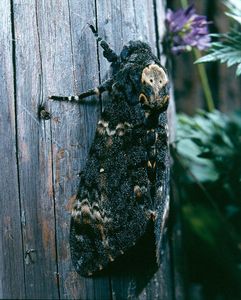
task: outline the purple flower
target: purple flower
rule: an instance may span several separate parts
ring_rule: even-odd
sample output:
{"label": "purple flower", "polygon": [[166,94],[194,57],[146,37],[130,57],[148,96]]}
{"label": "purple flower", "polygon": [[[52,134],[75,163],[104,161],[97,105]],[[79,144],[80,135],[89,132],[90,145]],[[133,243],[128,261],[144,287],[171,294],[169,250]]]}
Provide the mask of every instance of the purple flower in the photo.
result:
{"label": "purple flower", "polygon": [[209,36],[208,27],[209,22],[207,20],[206,16],[197,15],[195,9],[192,5],[185,9],[180,9],[174,13],[172,10],[168,9],[166,16],[166,20],[167,28],[169,36],[168,38],[171,45],[171,50],[173,54],[178,54],[182,52],[189,51],[194,47],[198,48],[199,50],[203,50],[207,49],[210,45],[211,40]]}

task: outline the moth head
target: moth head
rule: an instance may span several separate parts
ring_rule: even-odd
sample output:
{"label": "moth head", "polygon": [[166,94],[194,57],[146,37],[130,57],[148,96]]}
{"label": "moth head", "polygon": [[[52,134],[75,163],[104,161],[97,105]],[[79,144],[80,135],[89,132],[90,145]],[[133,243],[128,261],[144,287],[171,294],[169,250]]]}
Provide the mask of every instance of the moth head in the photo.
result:
{"label": "moth head", "polygon": [[150,64],[143,69],[141,76],[141,89],[139,97],[139,100],[144,110],[154,111],[161,112],[167,109],[169,98],[168,89],[169,91],[168,79],[167,75],[163,68],[156,64]]}

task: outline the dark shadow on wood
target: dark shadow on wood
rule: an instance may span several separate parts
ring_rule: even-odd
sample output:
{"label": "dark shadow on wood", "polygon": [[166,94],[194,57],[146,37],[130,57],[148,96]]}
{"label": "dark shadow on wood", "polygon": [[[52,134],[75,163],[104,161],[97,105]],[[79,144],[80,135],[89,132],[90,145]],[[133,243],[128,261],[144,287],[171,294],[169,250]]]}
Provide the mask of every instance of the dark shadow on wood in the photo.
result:
{"label": "dark shadow on wood", "polygon": [[156,260],[156,248],[155,244],[154,227],[152,223],[148,229],[144,236],[138,241],[136,245],[129,250],[115,261],[111,263],[109,267],[102,271],[97,273],[94,277],[95,278],[108,275],[112,276],[116,276],[126,278],[131,278],[135,283],[135,293],[137,297],[146,286],[158,269],[158,266]]}

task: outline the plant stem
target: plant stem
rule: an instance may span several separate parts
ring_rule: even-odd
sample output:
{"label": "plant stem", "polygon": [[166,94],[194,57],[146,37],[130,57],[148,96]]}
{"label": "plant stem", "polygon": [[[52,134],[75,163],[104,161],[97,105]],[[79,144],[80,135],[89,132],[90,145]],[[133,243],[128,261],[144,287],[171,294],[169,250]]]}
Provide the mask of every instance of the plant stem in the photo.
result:
{"label": "plant stem", "polygon": [[[201,82],[205,98],[207,106],[209,112],[213,111],[215,108],[213,99],[210,87],[208,80],[207,74],[205,68],[203,64],[197,64],[197,67]],[[195,59],[196,60],[201,57],[201,54],[199,50],[197,49],[193,49],[193,52]],[[186,0],[180,0],[182,8],[186,8],[188,5],[188,1]]]}
{"label": "plant stem", "polygon": [[186,0],[180,0],[182,8],[186,8],[188,5],[188,1]]}
{"label": "plant stem", "polygon": [[[201,81],[202,86],[206,101],[207,107],[209,112],[213,111],[215,108],[213,99],[211,91],[208,80],[207,74],[205,68],[203,64],[196,64]],[[193,49],[193,51],[195,59],[196,60],[201,57],[201,54],[199,50],[195,49]]]}

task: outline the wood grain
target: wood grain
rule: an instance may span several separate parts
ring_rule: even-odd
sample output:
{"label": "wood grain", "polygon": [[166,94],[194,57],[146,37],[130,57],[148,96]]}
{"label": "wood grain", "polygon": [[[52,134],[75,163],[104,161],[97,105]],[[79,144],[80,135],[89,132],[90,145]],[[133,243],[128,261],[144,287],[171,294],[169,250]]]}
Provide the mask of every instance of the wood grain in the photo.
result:
{"label": "wood grain", "polygon": [[14,66],[13,58],[14,50],[12,44],[13,34],[11,20],[11,9],[9,1],[4,0],[0,2],[0,26],[1,30],[0,39],[1,46],[0,65],[0,76],[1,80],[0,89],[1,108],[0,125],[0,135],[1,139],[0,146],[0,187],[1,191],[0,196],[0,218],[1,222],[0,229],[0,298],[25,298],[25,292],[22,235],[18,178],[18,164],[16,154],[18,147],[16,140],[15,100],[14,95],[15,91],[14,78]]}
{"label": "wood grain", "polygon": [[19,167],[19,181],[21,208],[21,213],[23,217],[23,235],[25,266],[25,274],[26,298],[32,299],[36,297],[43,299],[49,298],[54,299],[58,298],[58,287],[56,277],[57,270],[56,265],[55,219],[53,196],[51,187],[52,173],[52,152],[50,127],[50,123],[46,122],[41,122],[38,116],[38,107],[44,100],[46,96],[44,92],[46,88],[43,79],[43,67],[41,43],[42,38],[40,35],[38,9],[34,1],[13,1],[13,8],[15,39],[15,72],[16,88],[17,124],[18,157]]}

